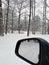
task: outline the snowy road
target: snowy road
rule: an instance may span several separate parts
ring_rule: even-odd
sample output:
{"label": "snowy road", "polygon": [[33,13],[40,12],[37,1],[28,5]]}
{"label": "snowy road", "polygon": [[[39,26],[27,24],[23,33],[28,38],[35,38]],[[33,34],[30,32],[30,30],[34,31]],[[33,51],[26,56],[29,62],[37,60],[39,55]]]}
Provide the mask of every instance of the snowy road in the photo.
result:
{"label": "snowy road", "polygon": [[[31,65],[26,62],[22,60],[15,55],[15,50],[16,42],[20,39],[28,37],[27,36],[23,34],[17,35],[19,34],[10,34],[6,35],[4,37],[0,37],[0,65]],[[33,36],[35,35],[30,35],[30,37],[40,37],[46,39],[49,43],[49,35],[42,35],[44,36],[40,35],[37,35]]]}

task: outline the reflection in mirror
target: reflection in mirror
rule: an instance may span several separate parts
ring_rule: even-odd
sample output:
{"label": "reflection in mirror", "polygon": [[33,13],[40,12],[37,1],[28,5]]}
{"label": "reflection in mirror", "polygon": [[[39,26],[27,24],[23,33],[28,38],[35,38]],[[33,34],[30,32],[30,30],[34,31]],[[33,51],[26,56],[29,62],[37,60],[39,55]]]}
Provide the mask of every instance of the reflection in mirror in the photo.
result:
{"label": "reflection in mirror", "polygon": [[40,50],[39,46],[39,42],[36,40],[31,40],[27,41],[28,40],[21,42],[19,49],[19,54],[28,60],[36,64],[37,63],[39,62],[39,50]]}

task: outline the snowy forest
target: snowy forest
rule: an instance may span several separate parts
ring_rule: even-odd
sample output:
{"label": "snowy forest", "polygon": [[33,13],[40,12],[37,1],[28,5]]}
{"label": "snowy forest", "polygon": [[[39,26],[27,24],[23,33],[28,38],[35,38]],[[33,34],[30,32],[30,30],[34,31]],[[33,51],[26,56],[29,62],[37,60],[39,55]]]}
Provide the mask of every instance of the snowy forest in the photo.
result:
{"label": "snowy forest", "polygon": [[17,31],[19,35],[20,34],[21,34],[25,32],[28,33],[25,35],[29,36],[30,31],[32,35],[33,34],[37,34],[35,33],[40,34],[49,34],[49,3],[48,5],[49,1],[47,0],[0,0],[0,35],[3,36],[5,35],[3,34],[12,33],[12,34]]}

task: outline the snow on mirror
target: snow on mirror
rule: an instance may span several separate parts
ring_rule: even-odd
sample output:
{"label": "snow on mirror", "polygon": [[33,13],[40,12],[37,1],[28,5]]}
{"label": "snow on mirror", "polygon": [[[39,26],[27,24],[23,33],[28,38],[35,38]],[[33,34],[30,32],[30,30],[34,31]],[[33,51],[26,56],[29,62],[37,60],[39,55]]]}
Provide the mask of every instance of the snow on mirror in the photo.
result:
{"label": "snow on mirror", "polygon": [[27,40],[22,42],[21,43],[19,49],[19,54],[26,59],[36,64],[37,63],[39,62],[39,51],[40,50],[39,46],[40,48],[39,43],[37,40],[28,40],[30,41]]}

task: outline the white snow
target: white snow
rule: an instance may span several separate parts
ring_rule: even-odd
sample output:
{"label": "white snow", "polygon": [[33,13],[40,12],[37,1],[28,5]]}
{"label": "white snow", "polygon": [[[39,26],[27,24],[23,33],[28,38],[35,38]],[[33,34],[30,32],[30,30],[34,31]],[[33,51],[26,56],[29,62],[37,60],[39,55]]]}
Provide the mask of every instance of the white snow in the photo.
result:
{"label": "white snow", "polygon": [[[15,55],[15,48],[16,44],[19,39],[22,39],[27,37],[28,38],[26,35],[27,34],[18,34],[14,33],[16,34],[8,34],[3,37],[0,36],[0,65],[31,65],[26,62],[22,60]],[[38,34],[40,35],[35,34],[35,35],[30,34],[29,38],[30,37],[38,37],[43,38],[49,42],[49,35],[44,35]]]}

